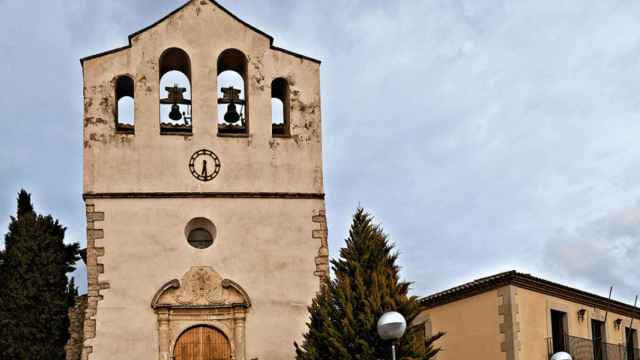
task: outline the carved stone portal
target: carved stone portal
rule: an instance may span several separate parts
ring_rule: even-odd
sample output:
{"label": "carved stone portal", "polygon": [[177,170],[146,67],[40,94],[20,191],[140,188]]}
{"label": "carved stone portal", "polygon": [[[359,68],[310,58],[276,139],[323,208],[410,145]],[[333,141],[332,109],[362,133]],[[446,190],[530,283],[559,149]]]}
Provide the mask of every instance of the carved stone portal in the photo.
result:
{"label": "carved stone portal", "polygon": [[170,281],[160,288],[153,299],[151,305],[158,317],[159,353],[159,360],[169,360],[173,358],[175,344],[182,333],[195,326],[210,326],[219,330],[227,337],[231,345],[234,360],[245,360],[246,354],[245,343],[246,314],[251,306],[251,302],[246,292],[236,283],[228,279],[224,279],[210,267],[193,267],[183,276],[182,281],[174,280]]}

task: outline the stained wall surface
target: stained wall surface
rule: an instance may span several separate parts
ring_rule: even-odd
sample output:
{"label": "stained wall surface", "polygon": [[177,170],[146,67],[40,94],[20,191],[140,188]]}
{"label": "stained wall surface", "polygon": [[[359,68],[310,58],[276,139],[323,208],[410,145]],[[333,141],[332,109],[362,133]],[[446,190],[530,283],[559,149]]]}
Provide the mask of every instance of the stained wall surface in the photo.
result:
{"label": "stained wall surface", "polygon": [[[83,61],[85,87],[84,176],[84,193],[125,192],[284,192],[321,193],[323,189],[322,174],[319,63],[272,48],[268,38],[235,19],[209,1],[191,1],[188,5],[162,22],[131,38],[132,46],[103,56]],[[189,136],[177,135],[160,135],[160,91],[158,61],[164,51],[174,47],[182,49],[189,55],[191,61],[193,104],[193,134]],[[217,137],[217,102],[219,90],[217,83],[217,58],[226,49],[238,49],[248,57],[248,114],[250,133],[245,137]],[[131,75],[135,83],[135,135],[122,135],[115,132],[115,80],[118,75]],[[271,81],[282,76],[289,81],[291,99],[291,138],[273,138],[271,132]],[[222,174],[216,181],[206,183],[194,181],[186,167],[189,156],[204,147],[211,148],[222,160]]]}
{"label": "stained wall surface", "polygon": [[[252,303],[246,317],[246,359],[294,359],[293,342],[301,340],[308,314],[306,310],[328,269],[327,237],[323,188],[319,62],[272,46],[271,37],[242,22],[212,1],[196,0],[189,3],[157,24],[131,36],[130,46],[83,60],[85,109],[84,124],[84,191],[87,207],[88,239],[87,260],[89,291],[83,358],[94,360],[119,359],[159,359],[158,316],[150,306],[152,298],[162,285],[173,279],[180,279],[192,266],[210,266],[222,276],[239,284],[248,293]],[[165,50],[174,46],[183,50],[191,57],[193,131],[187,135],[161,135],[159,117],[159,58]],[[217,56],[227,49],[238,49],[247,56],[248,136],[218,136],[217,101]],[[128,74],[135,82],[135,134],[123,134],[116,131],[115,108],[115,78]],[[271,129],[271,81],[279,76],[288,80],[290,88],[290,137],[273,137]],[[199,251],[187,244],[184,231],[188,221],[201,216],[214,222],[218,231],[214,246]],[[221,160],[221,171],[217,178],[209,182],[197,181],[188,170],[191,155],[202,149],[212,150]]]}
{"label": "stained wall surface", "polygon": [[[437,356],[439,360],[473,359],[484,360],[545,360],[549,358],[550,341],[552,337],[551,310],[566,313],[566,335],[573,338],[575,346],[571,350],[576,358],[591,358],[593,349],[591,345],[592,333],[591,320],[597,320],[605,323],[605,341],[609,346],[608,354],[611,358],[624,359],[625,329],[631,327],[638,330],[640,324],[637,319],[632,323],[631,317],[606,308],[606,306],[595,306],[571,299],[577,297],[577,290],[562,290],[553,295],[513,285],[507,285],[494,290],[490,290],[455,301],[424,310],[414,322],[414,325],[423,324],[428,335],[443,332],[447,333],[436,345],[444,350]],[[577,316],[581,309],[584,313],[583,317]],[[509,294],[510,303],[504,301]],[[595,295],[587,295],[595,299]]]}
{"label": "stained wall surface", "polygon": [[505,355],[501,350],[501,344],[503,340],[503,336],[500,332],[501,319],[497,313],[502,300],[498,296],[498,291],[494,290],[450,303],[446,305],[426,310],[415,321],[419,323],[424,322],[428,334],[434,334],[445,331],[446,335],[435,345],[443,350],[438,356],[438,360],[481,359],[491,360],[505,359]]}
{"label": "stained wall surface", "polygon": [[[103,299],[98,303],[97,314],[96,338],[90,341],[94,354],[90,359],[122,359],[121,354],[129,354],[131,358],[148,359],[157,358],[157,316],[150,307],[151,299],[161,286],[172,279],[179,279],[193,266],[212,266],[222,277],[235,281],[246,290],[253,303],[246,320],[247,358],[272,359],[293,358],[293,341],[299,341],[304,331],[308,305],[318,289],[315,259],[321,242],[311,236],[314,229],[312,216],[322,202],[315,200],[208,199],[177,199],[121,200],[95,200],[95,207],[106,214],[101,226],[106,237],[97,244],[104,249],[105,256],[99,258],[105,270],[100,276],[100,282],[109,284],[109,288],[100,292]],[[213,246],[203,251],[188,246],[184,233],[185,224],[196,216],[211,219],[217,226],[218,233]]]}
{"label": "stained wall surface", "polygon": [[[595,307],[567,300],[557,296],[548,295],[525,289],[518,289],[518,300],[520,312],[519,316],[521,324],[519,338],[521,345],[521,360],[533,360],[546,358],[548,349],[548,339],[552,338],[551,321],[551,310],[564,312],[566,316],[568,336],[583,339],[578,341],[588,342],[592,338],[591,325],[592,320],[605,321],[605,342],[611,344],[622,345],[626,344],[625,329],[631,326],[631,318],[608,310],[603,307]],[[632,327],[638,329],[640,324],[636,318]],[[584,317],[580,318],[577,313],[584,309]],[[619,327],[615,324],[616,320],[621,320]]]}

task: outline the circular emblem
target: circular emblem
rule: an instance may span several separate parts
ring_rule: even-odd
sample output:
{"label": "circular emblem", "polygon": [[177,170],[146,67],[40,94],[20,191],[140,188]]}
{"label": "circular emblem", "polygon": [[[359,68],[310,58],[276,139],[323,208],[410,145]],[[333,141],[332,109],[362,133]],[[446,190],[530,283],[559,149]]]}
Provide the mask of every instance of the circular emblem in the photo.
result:
{"label": "circular emblem", "polygon": [[210,181],[217,177],[221,169],[221,163],[216,154],[209,150],[204,149],[194,153],[189,162],[189,168],[192,175],[198,180],[206,182]]}

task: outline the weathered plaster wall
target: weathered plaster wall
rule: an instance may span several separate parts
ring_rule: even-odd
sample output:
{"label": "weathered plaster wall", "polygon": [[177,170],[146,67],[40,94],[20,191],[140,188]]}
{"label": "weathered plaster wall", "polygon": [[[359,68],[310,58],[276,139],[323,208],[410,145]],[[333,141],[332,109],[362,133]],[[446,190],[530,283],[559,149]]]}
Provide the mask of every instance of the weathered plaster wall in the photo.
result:
{"label": "weathered plaster wall", "polygon": [[[591,339],[591,319],[603,321],[605,317],[606,309],[600,309],[525,289],[518,289],[518,299],[520,311],[521,325],[520,341],[522,345],[521,360],[534,360],[546,358],[547,354],[547,339],[552,336],[550,311],[555,310],[565,312],[567,317],[568,336],[586,339]],[[616,344],[625,344],[625,328],[630,326],[631,318],[610,312],[608,312],[605,332],[607,343]],[[584,320],[579,320],[577,314],[580,309],[586,309]],[[618,318],[623,320],[619,329],[615,327],[614,323]],[[636,329],[640,328],[640,322],[636,319],[633,325]]]}
{"label": "weathered plaster wall", "polygon": [[[293,358],[293,340],[300,340],[308,314],[306,308],[320,286],[316,273],[316,258],[321,242],[312,236],[316,226],[312,219],[313,215],[323,204],[320,200],[206,199],[178,199],[156,200],[97,200],[95,206],[106,214],[102,226],[105,236],[99,243],[105,254],[100,260],[104,271],[100,276],[100,283],[109,284],[108,288],[100,291],[101,300],[97,309],[95,338],[84,344],[93,348],[91,359],[120,359],[123,353],[133,358],[152,359],[158,352],[157,318],[150,306],[151,299],[161,286],[172,279],[179,279],[193,266],[211,266],[224,277],[237,282],[248,292],[253,304],[247,315],[247,359],[280,359]],[[202,251],[188,246],[184,233],[185,224],[194,217],[205,217],[215,222],[218,228],[218,235],[213,246]]]}
{"label": "weathered plaster wall", "polygon": [[[247,314],[246,332],[247,359],[276,360],[293,358],[293,340],[300,340],[308,316],[306,308],[318,290],[320,279],[328,274],[327,229],[323,196],[319,63],[272,48],[268,37],[249,28],[209,1],[195,0],[161,23],[133,37],[131,47],[85,60],[83,66],[85,84],[84,153],[84,191],[87,198],[88,236],[87,262],[89,282],[84,359],[158,359],[158,320],[150,305],[153,296],[166,281],[178,279],[193,266],[211,266],[225,278],[235,281],[247,291],[253,303]],[[172,47],[182,48],[191,58],[193,104],[193,135],[161,135],[159,124],[159,84],[158,61],[163,51]],[[221,137],[217,135],[217,56],[227,48],[240,49],[248,58],[248,111],[250,134],[245,137]],[[271,132],[271,81],[278,77],[288,78],[291,95],[291,138],[273,138]],[[129,74],[135,80],[135,135],[117,134],[115,127],[115,77]],[[188,162],[193,153],[203,148],[213,150],[223,163],[220,175],[211,182],[199,182],[189,173]],[[186,243],[184,227],[194,217],[204,217],[216,223],[218,232],[215,244],[207,250],[196,250]],[[250,198],[224,197],[230,193],[286,193],[292,195]],[[178,194],[219,194],[215,197],[182,197]],[[166,193],[173,193],[172,198],[162,198]],[[125,196],[110,198],[115,192]]]}
{"label": "weathered plaster wall", "polygon": [[[123,192],[217,192],[288,192],[319,193],[323,191],[322,173],[319,64],[269,47],[269,39],[237,21],[208,1],[192,1],[189,5],[163,22],[132,38],[132,47],[84,62],[85,95],[84,144],[84,193]],[[193,136],[160,135],[159,118],[159,83],[158,60],[162,53],[171,46],[183,49],[191,57],[193,105]],[[250,134],[246,137],[233,138],[217,136],[217,57],[228,48],[240,49],[248,58],[248,111]],[[135,81],[135,135],[115,134],[115,77],[128,73]],[[271,134],[271,80],[282,76],[289,80],[291,96],[291,138],[273,138]],[[186,168],[190,155],[204,147],[212,149],[222,159],[222,172],[216,181],[205,183],[195,181]]]}
{"label": "weathered plaster wall", "polygon": [[501,348],[505,336],[501,333],[501,326],[503,318],[499,316],[499,307],[503,304],[498,290],[494,290],[424,311],[419,317],[427,321],[426,327],[434,334],[442,331],[448,333],[436,345],[444,350],[438,356],[439,360],[481,359],[485,360],[497,360],[506,359],[506,355]]}
{"label": "weathered plaster wall", "polygon": [[[605,320],[606,309],[586,305],[512,285],[503,287],[423,311],[414,323],[424,323],[428,333],[434,334],[441,331],[448,333],[438,344],[444,351],[438,356],[439,360],[477,359],[488,360],[504,359],[509,360],[541,360],[548,359],[548,339],[552,336],[551,323],[551,310],[566,312],[568,336],[591,340],[591,319]],[[610,311],[606,317],[606,342],[612,344],[625,344],[625,329],[631,325],[631,318]],[[583,321],[578,319],[578,312],[582,309],[586,310]],[[636,320],[632,326],[636,329],[640,329],[640,322]],[[615,325],[617,318],[622,320],[618,329]],[[588,354],[591,348],[582,349]]]}

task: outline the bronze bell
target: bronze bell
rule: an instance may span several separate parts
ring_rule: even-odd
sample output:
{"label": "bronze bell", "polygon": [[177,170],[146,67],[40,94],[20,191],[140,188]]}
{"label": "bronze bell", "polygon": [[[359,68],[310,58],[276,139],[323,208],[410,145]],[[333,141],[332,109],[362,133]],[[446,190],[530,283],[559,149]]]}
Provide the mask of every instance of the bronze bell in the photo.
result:
{"label": "bronze bell", "polygon": [[171,110],[169,114],[169,117],[171,120],[178,121],[182,119],[182,114],[181,114],[179,105],[175,104],[173,104],[171,108]]}
{"label": "bronze bell", "polygon": [[237,122],[240,120],[240,116],[238,112],[237,111],[235,104],[231,103],[228,106],[227,111],[224,116],[225,123],[226,122],[232,124]]}
{"label": "bronze bell", "polygon": [[[174,121],[178,121],[183,119],[183,115],[180,110],[180,105],[184,105],[191,106],[191,100],[188,99],[184,99],[183,95],[187,89],[178,87],[178,85],[174,85],[173,87],[168,87],[164,88],[168,91],[168,97],[160,100],[160,104],[167,105],[171,105],[171,110],[169,114],[169,118]],[[185,121],[186,124],[186,118]]]}
{"label": "bronze bell", "polygon": [[223,98],[218,99],[218,104],[228,104],[227,111],[224,116],[225,123],[232,124],[236,123],[242,120],[242,116],[237,111],[236,105],[245,106],[245,100],[239,98],[241,91],[232,87],[228,87],[226,88],[222,88]]}

